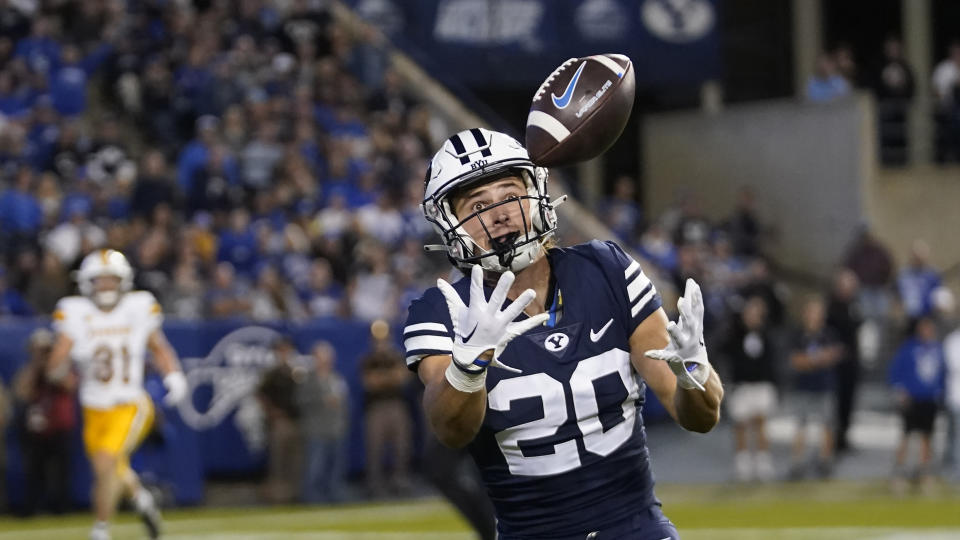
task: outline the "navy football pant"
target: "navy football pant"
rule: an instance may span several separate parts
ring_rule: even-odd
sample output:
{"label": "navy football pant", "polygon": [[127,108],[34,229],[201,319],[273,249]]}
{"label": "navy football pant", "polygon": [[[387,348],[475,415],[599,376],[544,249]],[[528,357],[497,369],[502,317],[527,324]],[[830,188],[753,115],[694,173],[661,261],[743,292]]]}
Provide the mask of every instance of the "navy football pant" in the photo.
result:
{"label": "navy football pant", "polygon": [[[557,537],[552,540],[679,540],[680,536],[676,528],[663,513],[659,505],[653,505],[628,518],[599,530],[585,534]],[[516,536],[509,536],[500,534],[497,540],[524,540],[524,538]]]}

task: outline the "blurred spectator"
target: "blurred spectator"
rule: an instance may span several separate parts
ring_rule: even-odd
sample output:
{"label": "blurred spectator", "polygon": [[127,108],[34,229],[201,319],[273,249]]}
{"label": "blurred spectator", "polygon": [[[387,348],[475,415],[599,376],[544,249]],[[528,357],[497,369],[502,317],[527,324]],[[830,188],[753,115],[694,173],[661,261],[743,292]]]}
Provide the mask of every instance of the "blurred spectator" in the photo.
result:
{"label": "blurred spectator", "polygon": [[238,275],[246,279],[252,278],[259,261],[258,245],[255,232],[250,222],[250,213],[243,207],[233,209],[230,213],[229,226],[221,232],[218,245],[217,258],[218,262],[229,262]]}
{"label": "blurred spectator", "polygon": [[181,149],[178,159],[178,183],[181,190],[185,193],[193,193],[192,184],[195,173],[207,162],[210,149],[217,143],[217,131],[219,127],[219,120],[213,116],[202,116],[196,120],[196,138],[188,143]]}
{"label": "blurred spectator", "polygon": [[342,501],[344,496],[344,483],[346,467],[345,436],[348,430],[349,414],[349,390],[344,378],[335,370],[336,350],[327,342],[321,341],[314,344],[311,353],[312,364],[303,382],[298,385],[298,404],[302,414],[300,419],[306,450],[303,500],[310,503]]}
{"label": "blurred spectator", "polygon": [[39,272],[30,276],[28,286],[25,292],[27,302],[40,314],[52,314],[56,303],[62,298],[70,294],[72,287],[67,271],[56,256],[51,252],[45,252],[41,258]]}
{"label": "blurred spectator", "polygon": [[652,262],[659,268],[667,272],[672,272],[676,269],[678,255],[677,250],[672,240],[663,227],[658,221],[651,224],[643,233],[640,238],[637,248],[641,255]]}
{"label": "blurred spectator", "polygon": [[612,194],[600,203],[599,214],[607,226],[623,241],[631,241],[642,226],[643,218],[643,212],[636,200],[636,181],[628,176],[620,176],[615,180]]}
{"label": "blurred spectator", "polygon": [[211,286],[206,292],[206,304],[208,308],[207,316],[214,318],[222,318],[243,317],[249,313],[250,303],[247,293],[246,288],[237,283],[232,265],[227,262],[222,262],[216,265]]}
{"label": "blurred spectator", "polygon": [[960,160],[960,42],[954,42],[950,44],[947,58],[938,63],[934,70],[932,78],[932,86],[937,100],[938,140],[937,157],[939,161]]}
{"label": "blurred spectator", "polygon": [[837,71],[847,82],[850,87],[858,86],[860,82],[856,60],[852,49],[849,44],[841,43],[836,47],[831,55],[836,65]]}
{"label": "blurred spectator", "polygon": [[701,205],[694,195],[689,195],[683,200],[675,229],[673,233],[675,244],[681,247],[690,246],[701,247],[707,244],[711,238],[712,228],[710,223],[703,214]]}
{"label": "blurred spectator", "polygon": [[328,260],[319,257],[311,264],[309,276],[308,288],[299,294],[310,317],[326,317],[343,315],[347,308],[343,289],[334,281],[331,266]]}
{"label": "blurred spectator", "polygon": [[933,268],[929,261],[930,252],[928,244],[919,238],[912,243],[908,265],[901,272],[897,278],[897,288],[905,315],[911,320],[931,313],[932,307],[932,292],[940,286],[941,280],[939,272]]}
{"label": "blurred spectator", "polygon": [[[390,493],[405,494],[410,490],[409,468],[412,449],[411,431],[412,423],[404,394],[406,387],[410,381],[410,374],[406,368],[403,355],[392,343],[388,324],[381,319],[371,324],[372,349],[361,361],[363,382],[365,393],[365,443],[367,451],[366,467],[367,485],[370,496],[378,498]],[[385,458],[389,448],[392,471],[389,477],[385,477]]]}
{"label": "blurred spectator", "polygon": [[100,43],[88,55],[82,56],[79,48],[75,45],[68,44],[62,48],[61,60],[54,69],[50,76],[50,92],[54,107],[58,113],[66,117],[72,117],[83,113],[87,106],[87,85],[90,77],[112,51],[112,46],[108,43]]}
{"label": "blurred spectator", "polygon": [[396,297],[397,293],[391,271],[389,254],[384,246],[371,242],[357,249],[362,251],[362,259],[365,267],[357,273],[348,286],[348,293],[352,315],[362,320],[373,321],[379,319],[393,320],[397,317],[396,304]]}
{"label": "blurred spectator", "polygon": [[17,290],[8,286],[7,272],[4,266],[0,265],[0,318],[8,316],[32,316],[34,311]]}
{"label": "blurred spectator", "polygon": [[921,316],[914,320],[911,335],[901,346],[894,357],[889,372],[889,381],[894,393],[894,399],[903,419],[903,434],[897,449],[893,482],[894,489],[899,492],[905,489],[908,475],[907,460],[911,434],[919,434],[920,452],[914,477],[927,488],[933,479],[931,466],[933,457],[932,440],[933,427],[940,401],[943,397],[945,378],[945,364],[942,346],[937,338],[935,321],[927,316]]}
{"label": "blurred spectator", "polygon": [[89,201],[83,198],[75,198],[64,202],[64,213],[67,217],[67,221],[62,222],[47,234],[45,240],[45,248],[55,254],[63,265],[67,267],[72,267],[79,257],[104,245],[106,238],[106,234],[103,229],[91,221],[90,216],[92,210]]}
{"label": "blurred spectator", "polygon": [[803,306],[801,325],[790,346],[789,362],[793,372],[793,395],[797,420],[791,460],[790,479],[799,479],[805,477],[807,465],[807,453],[806,434],[810,425],[817,425],[823,430],[815,463],[816,473],[820,476],[829,476],[832,471],[834,452],[833,434],[835,426],[833,395],[835,386],[834,373],[836,364],[843,355],[843,347],[826,324],[826,316],[824,302],[819,296],[808,298]]}
{"label": "blurred spectator", "polygon": [[857,300],[858,292],[858,284],[856,276],[850,269],[839,269],[834,277],[834,281],[827,308],[827,325],[834,333],[843,348],[841,355],[836,364],[836,393],[835,397],[836,415],[835,449],[838,454],[850,449],[848,433],[860,379],[858,333],[862,321]]}
{"label": "blurred spectator", "polygon": [[948,471],[954,482],[960,482],[960,324],[954,330],[947,335],[944,341],[944,351],[946,372],[945,403],[949,418],[948,424],[947,445],[944,457],[944,464],[953,471]]}
{"label": "blurred spectator", "polygon": [[0,232],[3,236],[3,244],[6,248],[8,253],[12,252],[20,246],[34,244],[43,219],[43,209],[33,192],[34,174],[28,166],[20,166],[16,171],[12,187],[0,193]]}
{"label": "blurred spectator", "polygon": [[223,145],[213,144],[205,154],[205,160],[193,169],[188,184],[190,189],[186,191],[188,214],[192,215],[201,211],[213,212],[218,214],[227,212],[241,202],[242,198],[234,161]]}
{"label": "blurred spectator", "polygon": [[705,307],[709,314],[708,318],[715,320],[724,320],[730,307],[729,301],[740,288],[745,284],[748,277],[747,267],[743,259],[733,253],[732,245],[725,233],[718,233],[713,237],[711,258],[709,264],[705,265],[704,294]]}
{"label": "blurred spectator", "polygon": [[245,146],[241,154],[241,158],[243,174],[242,179],[245,189],[252,191],[258,191],[268,188],[273,177],[274,169],[283,157],[283,150],[278,141],[278,126],[273,122],[267,122],[258,128],[256,137]]}
{"label": "blurred spectator", "polygon": [[850,83],[839,70],[836,60],[830,55],[826,53],[821,53],[817,60],[815,70],[807,84],[806,96],[809,101],[817,103],[826,103],[843,97],[849,94],[851,90]]}
{"label": "blurred spectator", "polygon": [[894,37],[888,37],[884,43],[884,55],[883,60],[873,78],[872,85],[877,97],[879,137],[880,141],[881,159],[884,164],[905,164],[907,159],[907,112],[914,95],[914,78],[913,71],[904,58],[901,41]]}
{"label": "blurred spectator", "polygon": [[[763,481],[773,480],[775,472],[766,433],[766,419],[776,410],[777,402],[776,375],[775,371],[776,353],[772,337],[767,327],[767,310],[764,298],[757,296],[747,298],[740,314],[734,317],[725,341],[721,347],[721,354],[730,362],[732,375],[729,382],[733,387],[728,399],[729,414],[734,423],[735,449],[734,471],[738,481],[750,481],[755,477]],[[753,445],[749,444],[752,433]]]}
{"label": "blurred spectator", "polygon": [[295,500],[300,491],[299,487],[302,483],[301,435],[297,421],[301,412],[297,399],[296,386],[297,371],[303,369],[296,364],[297,351],[287,337],[279,337],[272,345],[274,357],[274,366],[265,371],[257,389],[257,396],[265,411],[268,434],[268,470],[264,491],[267,501],[275,503],[289,503]]}
{"label": "blurred spectator", "polygon": [[756,256],[762,253],[760,242],[761,242],[762,226],[760,219],[757,213],[755,196],[753,190],[748,186],[743,186],[739,191],[736,206],[733,213],[723,226],[733,245],[734,253],[741,256]]}
{"label": "blurred spectator", "polygon": [[770,270],[770,265],[765,257],[757,257],[750,261],[747,271],[746,282],[740,292],[741,297],[759,296],[765,300],[768,325],[774,330],[779,329],[785,324],[785,303],[790,293],[785,286],[776,281]]}
{"label": "blurred spectator", "polygon": [[171,208],[178,208],[180,198],[176,184],[169,172],[165,157],[161,151],[153,149],[147,152],[144,156],[140,172],[137,179],[131,196],[130,205],[131,214],[135,217],[149,218],[153,215],[155,207],[161,204],[165,204]]}
{"label": "blurred spectator", "polygon": [[[171,286],[159,298],[165,309],[165,313],[175,319],[184,320],[201,320],[204,316],[204,285],[194,265],[188,262],[182,262],[173,269],[173,277]],[[220,308],[224,313],[228,313],[230,308],[224,307]],[[220,301],[226,303],[224,299]]]}
{"label": "blurred spectator", "polygon": [[878,320],[884,320],[889,316],[890,308],[889,286],[893,275],[893,260],[888,249],[872,232],[869,228],[864,226],[860,229],[855,240],[847,249],[844,260],[844,265],[855,273],[860,285],[860,299],[862,314],[865,319]]}
{"label": "blurred spectator", "polygon": [[297,320],[303,318],[304,312],[294,290],[287,284],[281,280],[276,268],[271,265],[265,265],[260,269],[255,286],[249,295],[250,309],[250,317],[257,321]]}
{"label": "blurred spectator", "polygon": [[19,429],[26,476],[24,484],[26,488],[23,511],[27,516],[45,508],[55,513],[61,513],[68,510],[70,474],[70,461],[71,435],[76,423],[75,393],[77,385],[76,373],[71,373],[56,385],[46,378],[47,363],[54,341],[52,333],[48,330],[40,328],[31,334],[28,343],[29,361],[18,372],[14,381],[14,394],[20,414]]}

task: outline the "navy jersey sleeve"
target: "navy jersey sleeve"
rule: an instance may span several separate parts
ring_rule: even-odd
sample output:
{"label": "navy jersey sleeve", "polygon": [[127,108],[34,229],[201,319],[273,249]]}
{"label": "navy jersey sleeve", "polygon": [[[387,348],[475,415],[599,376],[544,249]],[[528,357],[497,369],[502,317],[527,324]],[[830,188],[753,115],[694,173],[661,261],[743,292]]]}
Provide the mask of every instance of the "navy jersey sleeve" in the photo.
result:
{"label": "navy jersey sleeve", "polygon": [[408,310],[408,316],[403,336],[407,367],[413,371],[417,370],[419,363],[425,356],[451,354],[452,348],[452,324],[443,294],[436,288],[431,288],[426,291],[423,296],[413,301]]}
{"label": "navy jersey sleeve", "polygon": [[645,275],[638,262],[628,255],[615,242],[594,240],[589,244],[595,251],[608,280],[615,289],[625,318],[627,335],[632,335],[637,326],[662,305],[662,300],[654,285],[649,278]]}

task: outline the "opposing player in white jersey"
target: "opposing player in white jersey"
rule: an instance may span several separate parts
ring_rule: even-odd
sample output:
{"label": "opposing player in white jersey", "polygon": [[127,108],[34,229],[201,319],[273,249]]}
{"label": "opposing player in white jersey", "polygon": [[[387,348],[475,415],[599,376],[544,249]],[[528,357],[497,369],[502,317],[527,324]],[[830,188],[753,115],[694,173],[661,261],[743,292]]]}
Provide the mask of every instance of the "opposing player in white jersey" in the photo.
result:
{"label": "opposing player in white jersey", "polygon": [[143,385],[146,354],[150,351],[155,366],[162,374],[167,393],[162,400],[171,406],[186,396],[187,384],[176,355],[161,329],[162,312],[154,296],[147,291],[132,291],[133,270],[122,253],[112,250],[97,250],[83,260],[77,276],[81,296],[71,296],[60,299],[53,317],[57,336],[52,353],[48,375],[53,381],[69,373],[71,359],[77,363],[81,379],[79,395],[83,411],[83,442],[94,472],[93,501],[95,522],[90,534],[90,540],[110,540],[108,525],[121,495],[128,497],[147,527],[150,538],[158,538],[160,533],[160,514],[151,494],[142,485],[129,463],[130,455],[150,430],[154,416],[153,404]]}

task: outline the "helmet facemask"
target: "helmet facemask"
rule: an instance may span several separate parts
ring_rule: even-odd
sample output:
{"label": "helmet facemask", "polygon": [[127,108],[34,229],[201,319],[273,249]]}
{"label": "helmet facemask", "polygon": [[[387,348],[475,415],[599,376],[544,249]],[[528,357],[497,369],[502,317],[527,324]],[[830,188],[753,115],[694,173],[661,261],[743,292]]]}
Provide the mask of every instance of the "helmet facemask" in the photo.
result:
{"label": "helmet facemask", "polygon": [[[133,272],[125,257],[119,252],[112,250],[98,250],[86,256],[77,274],[77,281],[81,294],[91,299],[100,309],[109,310],[117,305],[124,294],[132,289]],[[116,287],[106,288],[99,288],[96,281],[105,277],[110,277],[115,279],[117,283]]]}
{"label": "helmet facemask", "polygon": [[[519,167],[499,171],[495,174],[478,178],[466,186],[439,194],[424,201],[425,215],[441,233],[448,256],[453,264],[464,270],[475,264],[493,272],[518,271],[525,268],[539,257],[547,240],[552,237],[556,229],[556,215],[546,190],[546,170],[541,168]],[[460,218],[455,212],[452,203],[457,194],[480,183],[490,182],[509,176],[516,176],[522,180],[527,194],[508,198],[485,207]],[[496,209],[509,205],[516,205],[521,229],[495,238],[490,231]],[[489,249],[485,249],[463,226],[472,220],[478,220]],[[529,210],[524,208],[523,200],[529,201]]]}

